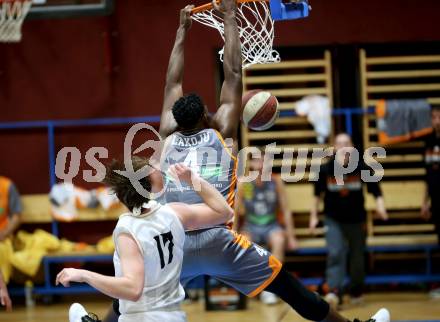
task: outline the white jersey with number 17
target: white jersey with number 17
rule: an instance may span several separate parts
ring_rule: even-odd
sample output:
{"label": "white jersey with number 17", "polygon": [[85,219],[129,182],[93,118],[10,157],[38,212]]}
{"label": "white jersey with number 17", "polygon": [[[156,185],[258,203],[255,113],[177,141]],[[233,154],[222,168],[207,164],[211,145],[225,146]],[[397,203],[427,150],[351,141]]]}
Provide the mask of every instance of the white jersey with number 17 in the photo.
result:
{"label": "white jersey with number 17", "polygon": [[[135,302],[124,300],[119,300],[121,317],[119,321],[153,321],[159,312],[163,317],[165,321],[185,321],[185,315],[180,309],[180,304],[184,298],[184,291],[180,283],[180,278],[183,256],[183,247],[185,239],[185,231],[175,212],[169,206],[157,204],[150,212],[137,217],[129,213],[121,216],[113,233],[113,237],[116,246],[117,236],[123,233],[131,235],[137,243],[144,259],[144,288],[141,298]],[[114,253],[115,276],[122,276],[121,263],[117,246]],[[167,319],[166,314],[175,315]]]}

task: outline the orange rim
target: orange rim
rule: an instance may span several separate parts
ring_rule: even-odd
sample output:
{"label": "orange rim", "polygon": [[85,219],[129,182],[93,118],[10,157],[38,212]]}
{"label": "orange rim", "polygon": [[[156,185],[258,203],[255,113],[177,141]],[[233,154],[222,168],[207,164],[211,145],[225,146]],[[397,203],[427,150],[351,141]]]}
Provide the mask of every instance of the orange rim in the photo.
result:
{"label": "orange rim", "polygon": [[[192,9],[191,13],[194,14],[210,10],[214,9],[212,3],[208,3],[203,5],[193,8],[195,9]],[[237,0],[237,3],[258,2],[269,2],[269,0]],[[219,2],[218,0],[216,1]]]}

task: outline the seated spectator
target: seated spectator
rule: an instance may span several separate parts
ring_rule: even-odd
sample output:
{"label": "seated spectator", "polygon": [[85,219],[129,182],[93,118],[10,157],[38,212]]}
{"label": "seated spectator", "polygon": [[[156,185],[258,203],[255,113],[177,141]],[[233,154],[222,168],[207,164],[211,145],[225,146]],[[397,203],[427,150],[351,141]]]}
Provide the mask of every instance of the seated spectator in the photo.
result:
{"label": "seated spectator", "polygon": [[[292,215],[288,208],[286,194],[284,185],[279,175],[272,174],[269,181],[263,181],[262,178],[264,155],[260,158],[251,160],[250,165],[250,169],[258,172],[258,176],[256,180],[252,182],[239,182],[238,187],[236,205],[236,213],[243,218],[243,225],[240,232],[255,243],[269,246],[273,255],[282,262],[284,258],[286,243],[289,250],[293,250],[297,248],[297,242],[294,232],[294,224],[292,219]],[[273,304],[277,302],[276,295],[264,291],[261,296],[262,301],[267,304]],[[285,226],[285,230],[280,224],[278,220],[278,213],[282,213]]]}
{"label": "seated spectator", "polygon": [[20,225],[20,215],[22,211],[22,206],[20,196],[16,187],[13,182],[9,179],[5,177],[0,176],[0,242],[3,241],[9,237],[17,230]]}
{"label": "seated spectator", "polygon": [[338,134],[335,139],[335,155],[326,163],[321,166],[318,180],[315,184],[315,199],[311,208],[310,227],[313,233],[318,224],[318,212],[320,200],[324,199],[325,227],[325,235],[328,252],[327,257],[326,278],[330,291],[325,298],[335,309],[339,304],[342,298],[344,280],[346,276],[347,256],[348,255],[350,282],[350,294],[352,298],[352,303],[358,303],[362,301],[362,297],[365,274],[366,224],[366,210],[364,204],[363,186],[366,185],[369,193],[373,194],[376,200],[376,213],[382,220],[387,220],[388,216],[385,208],[381,190],[378,182],[364,182],[361,177],[361,170],[370,170],[364,162],[359,161],[355,170],[342,176],[343,180],[342,184],[336,181],[337,170],[347,167],[351,157],[347,152],[354,149],[351,137],[346,134]]}

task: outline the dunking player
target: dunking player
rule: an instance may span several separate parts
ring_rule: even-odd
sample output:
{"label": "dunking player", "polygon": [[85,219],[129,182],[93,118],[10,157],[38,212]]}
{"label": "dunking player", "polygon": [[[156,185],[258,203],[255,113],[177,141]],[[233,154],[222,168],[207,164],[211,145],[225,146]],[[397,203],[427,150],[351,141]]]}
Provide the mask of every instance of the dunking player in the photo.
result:
{"label": "dunking player", "polygon": [[[190,12],[193,6],[187,6],[181,11],[180,24],[170,59],[166,81],[164,102],[160,128],[161,135],[167,138],[164,152],[165,168],[175,163],[185,163],[198,173],[207,181],[215,186],[231,204],[234,200],[236,180],[235,172],[236,158],[238,149],[236,140],[242,109],[241,104],[242,88],[240,39],[236,19],[236,0],[224,0],[219,4],[213,1],[214,8],[224,16],[225,39],[224,62],[223,66],[225,79],[221,91],[220,106],[216,114],[210,118],[201,98],[194,94],[183,96],[184,41],[191,24]],[[181,278],[183,283],[203,274],[211,276],[231,286],[249,296],[254,296],[265,290],[276,294],[306,319],[315,321],[348,322],[316,294],[309,291],[283,268],[281,263],[267,251],[256,245],[224,226],[217,226],[209,229],[186,232],[184,259]],[[165,196],[166,202],[183,200],[187,203],[200,203],[197,193],[183,183],[181,189],[169,179]],[[381,310],[372,318],[380,322],[389,322],[389,313],[385,310]],[[115,317],[108,317],[107,321],[116,321]]]}
{"label": "dunking player", "polygon": [[[224,63],[224,82],[221,89],[220,106],[211,119],[199,95],[193,94],[183,96],[184,46],[185,36],[191,25],[190,12],[192,6],[187,6],[181,13],[180,25],[170,59],[166,81],[164,102],[160,130],[161,135],[167,138],[165,146],[165,167],[183,161],[219,190],[230,203],[234,202],[236,179],[235,168],[238,149],[237,136],[242,110],[242,69],[241,46],[235,14],[236,0],[223,0],[219,5],[213,0],[214,9],[223,14],[225,34]],[[265,290],[276,294],[306,319],[317,321],[348,321],[327,306],[319,296],[309,291],[284,269],[279,261],[267,251],[252,243],[242,236],[230,231],[225,225],[203,230],[188,231],[186,235],[184,260],[181,279],[184,284],[196,276],[209,275],[252,297]],[[200,203],[199,197],[194,191],[185,186],[180,189],[173,182],[169,180],[165,196],[167,202],[183,200],[188,203]],[[374,317],[382,321],[390,320],[387,310],[382,310]]]}

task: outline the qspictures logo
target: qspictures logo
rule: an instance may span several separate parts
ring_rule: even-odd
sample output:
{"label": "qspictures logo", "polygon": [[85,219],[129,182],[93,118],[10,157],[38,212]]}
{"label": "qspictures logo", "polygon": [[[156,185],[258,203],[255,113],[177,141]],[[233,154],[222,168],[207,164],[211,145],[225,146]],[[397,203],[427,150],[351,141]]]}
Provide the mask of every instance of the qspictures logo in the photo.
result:
{"label": "qspictures logo", "polygon": [[[321,165],[331,156],[344,162],[334,162],[334,174],[336,184],[343,185],[345,176],[357,170],[361,161],[366,165],[367,169],[361,169],[361,179],[365,182],[379,182],[384,174],[384,170],[377,158],[386,158],[386,150],[381,147],[371,147],[362,153],[354,147],[343,148],[336,151],[333,147],[325,148],[280,149],[275,142],[261,148],[245,147],[237,153],[238,167],[233,161],[229,151],[221,145],[214,147],[208,144],[212,141],[208,129],[191,136],[173,135],[164,140],[154,127],[145,123],[139,123],[132,126],[128,131],[124,140],[124,160],[125,170],[117,172],[129,179],[131,183],[138,193],[147,198],[157,198],[167,191],[167,185],[172,183],[174,191],[183,191],[188,189],[188,185],[180,182],[178,178],[171,178],[168,171],[170,166],[177,163],[182,163],[188,166],[194,174],[203,177],[218,187],[223,182],[231,181],[231,174],[236,175],[240,182],[253,182],[260,174],[263,181],[270,181],[275,167],[274,159],[281,160],[280,173],[281,178],[284,182],[317,181]],[[55,170],[56,176],[60,181],[71,183],[73,179],[79,175],[80,165],[82,157],[80,150],[75,147],[63,147],[57,154]],[[105,178],[106,170],[104,163],[108,162],[109,151],[104,147],[90,147],[84,157],[86,162],[91,169],[83,170],[81,174],[85,182],[100,182]],[[158,192],[152,193],[148,191],[141,185],[140,180],[151,175],[154,171],[159,171],[165,179],[163,188]],[[132,162],[132,156],[140,154],[146,150],[150,152],[149,164],[135,171]],[[141,131],[147,131],[153,138],[148,140],[135,149],[132,145],[136,136]],[[247,171],[248,161],[254,159],[262,159],[263,164],[260,171],[252,170]],[[232,139],[228,138],[224,140],[226,146],[232,147],[234,143]],[[307,172],[315,174],[307,177]],[[201,188],[194,186],[194,191]],[[306,171],[309,164],[311,169]]]}

